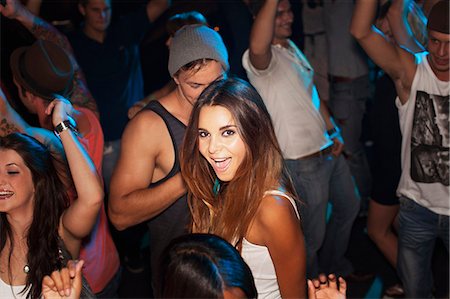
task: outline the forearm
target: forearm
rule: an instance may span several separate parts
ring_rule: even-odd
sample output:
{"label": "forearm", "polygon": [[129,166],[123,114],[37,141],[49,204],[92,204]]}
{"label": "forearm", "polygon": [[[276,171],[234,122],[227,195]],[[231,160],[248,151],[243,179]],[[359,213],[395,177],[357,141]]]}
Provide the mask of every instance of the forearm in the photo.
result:
{"label": "forearm", "polygon": [[25,7],[21,5],[17,5],[16,11],[14,15],[14,19],[18,21],[27,29],[32,33],[35,38],[40,39],[52,41],[67,50],[70,46],[68,41],[66,37],[62,34],[54,27],[50,24],[39,17],[35,15],[29,10]]}
{"label": "forearm", "polygon": [[95,167],[87,152],[85,150],[79,141],[77,135],[69,129],[62,132],[60,135],[61,140],[74,184],[78,195],[78,200],[85,200],[87,204],[97,206],[103,197],[103,190],[101,178],[97,172]]}
{"label": "forearm", "polygon": [[153,22],[162,15],[162,13],[168,9],[170,5],[170,0],[151,0],[151,1],[147,3],[146,9],[147,11],[147,15],[150,21]]}
{"label": "forearm", "polygon": [[112,184],[108,213],[111,221],[118,230],[122,230],[145,221],[149,220],[158,215],[175,202],[175,201],[187,192],[180,174],[178,174],[163,183],[155,187],[139,189],[123,195],[119,194],[114,188]]}
{"label": "forearm", "polygon": [[377,0],[357,0],[355,4],[354,9],[350,30],[351,34],[357,39],[360,40],[368,36],[372,33],[372,24],[376,14],[377,4]]}
{"label": "forearm", "polygon": [[337,127],[329,111],[328,107],[324,101],[320,100],[320,106],[319,111],[325,123],[327,131]]}
{"label": "forearm", "polygon": [[269,52],[274,33],[274,24],[277,10],[278,0],[265,0],[264,4],[260,10],[254,21],[251,32],[250,37],[250,53],[255,56],[264,55]]}
{"label": "forearm", "polygon": [[98,213],[103,201],[103,187],[100,176],[98,174],[93,163],[79,141],[77,135],[69,129],[60,133],[61,142],[63,146],[70,172],[75,188],[77,196],[76,200],[72,202],[70,208],[66,213],[64,219],[64,227],[73,236],[80,239],[88,235],[91,231],[97,218]]}

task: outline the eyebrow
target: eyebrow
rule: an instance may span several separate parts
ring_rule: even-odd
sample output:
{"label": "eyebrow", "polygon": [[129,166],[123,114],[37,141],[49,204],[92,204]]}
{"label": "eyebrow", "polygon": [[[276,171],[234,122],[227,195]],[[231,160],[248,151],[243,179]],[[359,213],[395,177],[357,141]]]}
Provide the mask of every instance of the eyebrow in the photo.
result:
{"label": "eyebrow", "polygon": [[[221,131],[231,128],[237,128],[237,126],[235,125],[227,125],[222,127],[221,128],[220,126],[219,131]],[[199,127],[198,130],[208,131],[209,130]]]}
{"label": "eyebrow", "polygon": [[13,162],[6,164],[6,166],[15,166],[19,167],[19,165]]}
{"label": "eyebrow", "polygon": [[233,127],[236,128],[238,127],[235,125],[227,125],[225,126],[224,126],[219,129],[220,131],[228,129]]}
{"label": "eyebrow", "polygon": [[225,74],[225,73],[221,72],[223,73],[209,83],[200,83],[193,81],[191,81],[187,80],[186,83],[188,84],[205,85],[209,86],[209,85],[218,80],[220,80],[224,78]]}

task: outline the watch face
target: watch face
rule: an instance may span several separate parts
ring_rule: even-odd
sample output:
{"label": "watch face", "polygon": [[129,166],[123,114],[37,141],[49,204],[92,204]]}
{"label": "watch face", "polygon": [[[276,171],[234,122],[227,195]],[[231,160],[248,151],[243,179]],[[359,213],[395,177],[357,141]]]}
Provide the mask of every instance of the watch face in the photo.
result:
{"label": "watch face", "polygon": [[70,128],[71,125],[69,121],[67,120],[65,121],[64,121],[58,124],[55,128],[56,133],[58,133],[58,134]]}

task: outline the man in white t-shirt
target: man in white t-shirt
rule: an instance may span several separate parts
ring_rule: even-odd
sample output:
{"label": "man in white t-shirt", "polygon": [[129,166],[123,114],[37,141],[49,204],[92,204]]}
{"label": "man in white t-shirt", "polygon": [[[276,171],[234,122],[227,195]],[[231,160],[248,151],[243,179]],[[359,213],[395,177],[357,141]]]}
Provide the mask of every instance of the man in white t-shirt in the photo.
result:
{"label": "man in white t-shirt", "polygon": [[397,268],[405,290],[405,298],[432,298],[432,284],[431,259],[436,238],[441,238],[448,251],[449,247],[449,221],[450,211],[449,188],[449,99],[450,92],[449,51],[450,36],[449,31],[449,0],[439,2],[432,7],[427,24],[428,36],[427,52],[414,55],[408,51],[385,40],[383,35],[372,26],[378,0],[359,0],[356,5],[350,30],[368,54],[395,82],[398,97],[395,102],[399,110],[400,126],[402,133],[402,172],[397,192],[400,197],[399,228],[399,244]]}
{"label": "man in white t-shirt", "polygon": [[[325,105],[320,99],[313,81],[314,71],[305,56],[290,39],[293,16],[289,0],[266,0],[256,15],[250,37],[250,45],[243,57],[243,65],[252,84],[261,95],[273,122],[278,141],[298,194],[305,204],[300,206],[307,253],[307,277],[316,277],[320,271],[345,276],[353,272],[352,264],[344,257],[347,248],[352,226],[360,205],[347,163],[342,155],[343,141]],[[326,222],[327,203],[332,202],[333,210],[328,226]],[[321,248],[320,269],[318,254]]]}

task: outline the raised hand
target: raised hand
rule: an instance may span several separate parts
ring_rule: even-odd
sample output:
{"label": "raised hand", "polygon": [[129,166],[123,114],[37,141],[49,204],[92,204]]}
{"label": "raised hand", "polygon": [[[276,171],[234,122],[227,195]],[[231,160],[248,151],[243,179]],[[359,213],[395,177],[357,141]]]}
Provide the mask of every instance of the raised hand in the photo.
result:
{"label": "raised hand", "polygon": [[42,285],[42,295],[44,299],[69,298],[76,299],[80,298],[80,296],[82,285],[82,276],[81,272],[84,262],[85,261],[72,261],[72,260],[68,262],[67,266],[59,271],[54,271],[49,277],[48,275],[43,278]]}
{"label": "raised hand", "polygon": [[324,274],[320,274],[318,279],[308,280],[308,295],[309,299],[345,299],[346,295],[347,285],[345,281],[342,277],[339,277],[339,285],[334,274],[329,274],[328,277]]}
{"label": "raised hand", "polygon": [[25,9],[21,2],[17,0],[6,0],[4,5],[0,4],[0,13],[4,16],[8,18],[13,19],[17,17],[20,14],[21,10]]}
{"label": "raised hand", "polygon": [[76,112],[69,100],[59,95],[56,95],[54,100],[50,103],[46,109],[45,113],[52,116],[52,122],[55,127],[60,123],[66,120],[70,120],[75,127],[75,122],[72,117]]}

